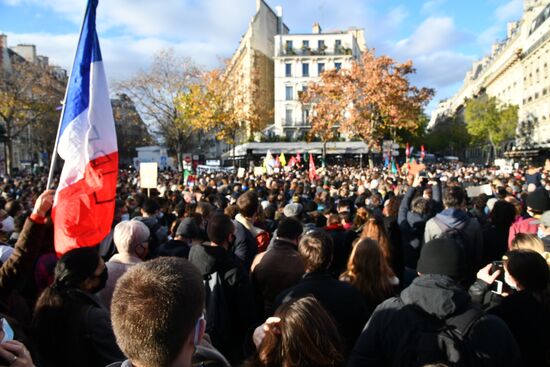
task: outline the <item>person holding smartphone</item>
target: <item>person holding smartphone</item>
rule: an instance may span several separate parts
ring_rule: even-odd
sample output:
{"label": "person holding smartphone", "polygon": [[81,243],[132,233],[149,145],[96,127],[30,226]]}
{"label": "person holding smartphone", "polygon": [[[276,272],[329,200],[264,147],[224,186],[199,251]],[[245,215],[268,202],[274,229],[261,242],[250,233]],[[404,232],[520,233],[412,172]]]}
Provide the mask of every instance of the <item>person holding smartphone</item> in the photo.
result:
{"label": "person holding smartphone", "polygon": [[[550,291],[549,287],[550,273],[548,265],[543,257],[537,252],[530,250],[515,250],[507,253],[499,270],[499,262],[494,262],[479,270],[476,281],[470,288],[469,292],[473,301],[482,304],[487,312],[500,317],[507,325],[518,343],[524,366],[550,366]],[[502,273],[505,285],[493,287]],[[492,297],[487,297],[488,293]]]}

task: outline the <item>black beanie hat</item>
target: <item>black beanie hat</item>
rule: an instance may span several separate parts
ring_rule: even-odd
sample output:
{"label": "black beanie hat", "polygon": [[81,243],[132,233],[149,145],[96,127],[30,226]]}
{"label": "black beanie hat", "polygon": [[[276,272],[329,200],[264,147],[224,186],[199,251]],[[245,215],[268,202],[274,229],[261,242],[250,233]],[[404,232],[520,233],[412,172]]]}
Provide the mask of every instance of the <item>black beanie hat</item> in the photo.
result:
{"label": "black beanie hat", "polygon": [[545,189],[537,189],[527,195],[526,201],[526,205],[533,210],[542,213],[545,211],[550,209],[550,200],[547,193]]}
{"label": "black beanie hat", "polygon": [[465,254],[459,243],[451,239],[446,239],[443,238],[431,240],[422,247],[420,257],[417,266],[417,271],[422,274],[434,274],[451,276],[451,277],[459,279],[465,275]]}

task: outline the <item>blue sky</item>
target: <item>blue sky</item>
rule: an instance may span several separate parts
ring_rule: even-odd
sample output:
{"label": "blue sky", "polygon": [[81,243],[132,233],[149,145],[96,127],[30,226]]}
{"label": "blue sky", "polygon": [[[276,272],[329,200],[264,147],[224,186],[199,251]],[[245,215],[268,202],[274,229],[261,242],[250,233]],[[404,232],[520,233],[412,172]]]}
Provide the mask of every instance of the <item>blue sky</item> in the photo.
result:
{"label": "blue sky", "polygon": [[[367,46],[401,61],[412,59],[418,72],[412,80],[417,85],[435,88],[437,93],[429,109],[440,99],[451,96],[457,91],[472,62],[489,53],[492,42],[505,38],[507,22],[521,18],[523,0],[274,0],[266,0],[271,7],[282,5],[284,21],[293,33],[309,32],[314,21],[318,21],[324,30],[345,29],[351,26],[364,27]],[[217,66],[219,58],[231,56],[255,11],[255,0],[100,0],[98,11],[98,27],[103,56],[109,78],[113,80],[128,78],[141,68],[146,68],[155,52],[161,49],[171,47],[180,55],[190,57],[205,67]],[[86,0],[0,0],[0,33],[7,33],[9,47],[22,42],[36,44],[38,53],[49,56],[51,61],[68,69],[76,46],[80,24],[86,4]]]}

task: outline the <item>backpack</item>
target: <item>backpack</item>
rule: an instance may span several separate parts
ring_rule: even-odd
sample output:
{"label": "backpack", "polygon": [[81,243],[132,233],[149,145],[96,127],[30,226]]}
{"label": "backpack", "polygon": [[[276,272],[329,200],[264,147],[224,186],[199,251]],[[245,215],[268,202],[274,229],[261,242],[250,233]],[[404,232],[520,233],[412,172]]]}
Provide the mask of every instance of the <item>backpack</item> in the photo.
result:
{"label": "backpack", "polygon": [[210,336],[212,343],[215,347],[223,352],[226,346],[230,344],[233,336],[232,317],[231,312],[222,278],[218,272],[204,276],[205,296],[206,313],[205,317],[206,321],[206,333]]}
{"label": "backpack", "polygon": [[406,305],[401,310],[409,320],[415,320],[413,329],[407,336],[401,352],[393,363],[393,367],[419,367],[431,364],[440,363],[455,367],[470,366],[475,366],[479,365],[480,360],[476,355],[474,347],[470,343],[468,334],[472,326],[485,314],[480,308],[472,307],[461,314],[447,319],[441,319],[427,313],[416,305]]}

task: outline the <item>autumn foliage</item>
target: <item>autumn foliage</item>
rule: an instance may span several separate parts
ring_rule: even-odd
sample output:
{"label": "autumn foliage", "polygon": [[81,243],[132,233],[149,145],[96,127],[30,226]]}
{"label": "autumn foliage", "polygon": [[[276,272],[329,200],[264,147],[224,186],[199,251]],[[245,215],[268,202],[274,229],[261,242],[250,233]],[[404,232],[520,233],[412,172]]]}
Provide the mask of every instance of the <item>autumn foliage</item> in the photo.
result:
{"label": "autumn foliage", "polygon": [[373,50],[366,50],[359,61],[353,61],[350,69],[329,70],[322,74],[319,82],[311,84],[301,98],[302,103],[312,105],[313,111],[310,115],[311,135],[321,136],[322,140],[331,139],[336,128],[349,136],[363,139],[371,149],[387,134],[394,134],[400,130],[415,131],[424,108],[434,94],[434,89],[416,87],[410,84],[408,77],[415,72],[411,61],[400,64],[387,56],[376,57]]}

